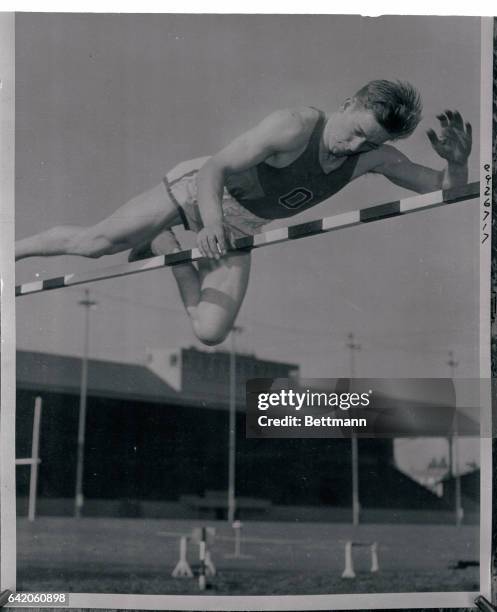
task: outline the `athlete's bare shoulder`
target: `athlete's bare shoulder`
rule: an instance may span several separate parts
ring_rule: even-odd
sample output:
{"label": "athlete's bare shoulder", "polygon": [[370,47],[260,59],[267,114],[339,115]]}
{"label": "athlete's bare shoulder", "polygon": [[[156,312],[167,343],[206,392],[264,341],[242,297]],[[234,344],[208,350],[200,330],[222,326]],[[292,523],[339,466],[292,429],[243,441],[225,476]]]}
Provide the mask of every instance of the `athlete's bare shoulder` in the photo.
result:
{"label": "athlete's bare shoulder", "polygon": [[312,132],[319,117],[319,112],[317,109],[307,106],[300,107],[284,109],[280,111],[286,115],[288,121],[293,123],[294,127],[302,132]]}
{"label": "athlete's bare shoulder", "polygon": [[277,134],[278,142],[282,145],[281,150],[294,150],[306,145],[314,127],[318,116],[318,111],[309,107],[296,107],[276,110],[264,119],[260,126],[266,134],[269,133]]}

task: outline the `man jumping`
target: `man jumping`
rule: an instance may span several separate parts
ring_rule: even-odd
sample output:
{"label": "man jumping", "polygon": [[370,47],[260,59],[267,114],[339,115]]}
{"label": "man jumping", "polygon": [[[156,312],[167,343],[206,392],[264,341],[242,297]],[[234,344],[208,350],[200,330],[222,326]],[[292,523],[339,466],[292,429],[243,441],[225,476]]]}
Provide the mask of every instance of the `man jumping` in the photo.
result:
{"label": "man jumping", "polygon": [[422,104],[418,92],[409,82],[377,80],[368,83],[330,115],[312,107],[279,110],[273,113],[252,129],[237,138],[215,155],[182,163],[173,169],[159,185],[131,200],[107,218],[90,227],[59,226],[16,242],[16,260],[34,256],[75,255],[94,258],[131,249],[129,261],[181,249],[171,228],[180,225],[196,233],[198,246],[204,258],[197,263],[176,264],[172,269],[195,335],[205,344],[215,345],[223,341],[233,326],[247,288],[251,257],[250,253],[229,251],[229,246],[234,239],[256,233],[270,221],[293,216],[329,198],[355,179],[367,173],[381,174],[397,185],[421,193],[466,184],[468,176],[468,160],[472,144],[472,130],[457,111],[446,111],[437,117],[441,125],[440,137],[431,129],[427,134],[433,148],[446,162],[445,168],[439,171],[414,163],[387,142],[405,138],[412,134],[421,119]]}

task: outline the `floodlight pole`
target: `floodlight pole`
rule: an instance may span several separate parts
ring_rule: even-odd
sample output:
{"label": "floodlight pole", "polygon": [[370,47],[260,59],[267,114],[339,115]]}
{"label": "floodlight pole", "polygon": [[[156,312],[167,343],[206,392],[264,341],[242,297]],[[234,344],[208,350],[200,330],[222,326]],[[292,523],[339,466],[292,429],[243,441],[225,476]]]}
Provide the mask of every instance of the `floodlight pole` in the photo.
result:
{"label": "floodlight pole", "polygon": [[[458,429],[458,415],[457,404],[455,408],[453,433],[449,440],[449,466],[450,476],[454,478],[455,504],[455,510],[456,526],[460,528],[463,518],[463,513],[461,487],[461,481],[459,471],[459,463],[458,442],[459,438]],[[450,369],[451,380],[454,381],[456,368],[460,364],[455,358],[452,350],[449,350],[449,360],[446,362]]]}
{"label": "floodlight pole", "polygon": [[227,516],[228,522],[231,526],[235,520],[236,506],[236,334],[242,332],[244,328],[237,326],[233,326],[231,333],[230,366],[229,370],[230,374],[229,399],[229,418],[228,471],[228,507]]}
{"label": "floodlight pole", "polygon": [[81,516],[84,503],[83,482],[84,468],[84,453],[86,422],[87,402],[88,374],[89,341],[90,329],[90,309],[98,303],[90,299],[89,289],[85,289],[85,298],[77,303],[85,308],[84,347],[82,362],[80,389],[79,418],[78,427],[77,450],[76,480],[75,489],[75,518],[80,518]]}
{"label": "floodlight pole", "polygon": [[[354,431],[351,435],[351,451],[352,473],[352,521],[354,526],[359,525],[360,519],[359,483],[359,464],[358,441],[356,433]],[[353,333],[349,333],[347,337],[348,341],[346,345],[350,352],[350,381],[352,386],[355,375],[355,352],[361,350],[361,345],[355,342]]]}
{"label": "floodlight pole", "polygon": [[37,492],[39,457],[39,449],[40,431],[42,407],[42,398],[38,395],[35,400],[33,427],[32,440],[31,460],[30,479],[28,505],[28,520],[31,522],[35,520],[36,512]]}

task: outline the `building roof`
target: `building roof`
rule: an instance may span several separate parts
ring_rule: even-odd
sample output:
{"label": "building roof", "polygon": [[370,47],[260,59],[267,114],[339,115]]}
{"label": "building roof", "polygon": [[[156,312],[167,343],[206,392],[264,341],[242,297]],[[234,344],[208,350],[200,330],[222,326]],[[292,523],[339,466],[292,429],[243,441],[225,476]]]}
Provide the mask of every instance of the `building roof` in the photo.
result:
{"label": "building roof", "polygon": [[[124,363],[95,359],[88,359],[88,395],[103,398],[180,405],[218,409],[229,409],[229,385],[224,383],[210,384],[208,373],[198,371],[198,366],[192,371],[198,381],[193,385],[191,380],[186,380],[180,392],[171,386],[161,377],[145,365]],[[39,392],[65,393],[79,396],[81,381],[82,359],[78,357],[38,352],[17,350],[17,388]],[[273,365],[275,370],[283,367],[289,369],[296,367],[289,364],[259,360],[254,356],[236,355],[240,364],[247,359],[262,364]],[[244,389],[237,393],[237,410],[244,410]],[[205,353],[196,349],[182,349],[187,352],[196,352],[201,356],[207,357],[213,353]],[[217,356],[224,362],[230,356],[224,352],[218,352]]]}
{"label": "building roof", "polygon": [[[140,365],[90,359],[88,363],[88,394],[94,396],[128,400],[163,403],[182,403],[182,396],[147,368]],[[58,393],[79,394],[81,381],[82,359],[77,357],[37,352],[31,352],[19,350],[17,354],[17,388],[39,392],[47,391]]]}

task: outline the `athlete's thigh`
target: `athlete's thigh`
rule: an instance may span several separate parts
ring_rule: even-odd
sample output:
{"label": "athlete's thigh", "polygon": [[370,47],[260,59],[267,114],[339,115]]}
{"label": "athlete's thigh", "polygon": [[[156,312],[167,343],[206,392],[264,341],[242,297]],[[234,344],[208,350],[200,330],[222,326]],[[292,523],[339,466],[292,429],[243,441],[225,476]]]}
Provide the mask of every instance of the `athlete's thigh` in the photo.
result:
{"label": "athlete's thigh", "polygon": [[114,242],[131,239],[136,242],[145,241],[155,236],[166,227],[171,227],[181,222],[176,205],[171,201],[163,182],[151,189],[135,197],[119,208],[111,215],[94,226],[91,230],[97,234],[104,235]]}
{"label": "athlete's thigh", "polygon": [[250,274],[251,258],[250,253],[230,253],[217,262],[210,260],[200,260],[199,265],[199,270],[201,277],[201,288],[200,301],[198,305],[198,314],[208,319],[214,326],[231,325],[238,313],[247,289]]}

